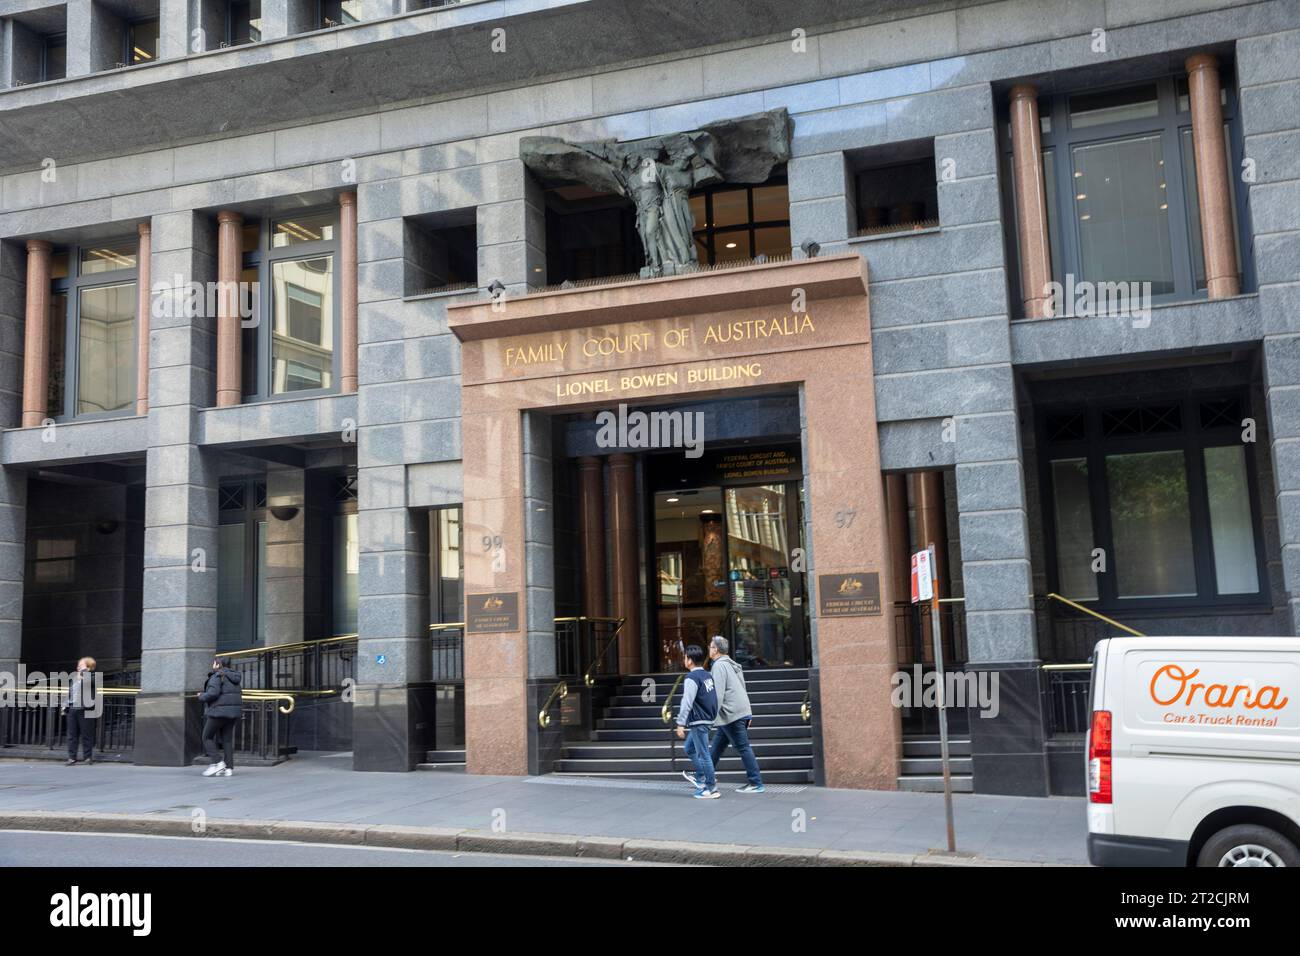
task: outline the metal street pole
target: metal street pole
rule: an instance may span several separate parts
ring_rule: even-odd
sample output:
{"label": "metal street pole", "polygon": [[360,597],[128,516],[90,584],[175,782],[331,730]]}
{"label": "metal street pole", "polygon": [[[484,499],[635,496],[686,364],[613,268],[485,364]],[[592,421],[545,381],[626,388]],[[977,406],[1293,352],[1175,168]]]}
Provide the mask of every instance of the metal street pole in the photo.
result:
{"label": "metal street pole", "polygon": [[931,581],[931,617],[934,659],[936,669],[942,768],[944,791],[948,851],[954,854],[956,850],[948,733],[946,713],[945,678],[943,664],[939,591],[935,565],[935,545],[930,541],[927,548],[929,555],[929,574]]}

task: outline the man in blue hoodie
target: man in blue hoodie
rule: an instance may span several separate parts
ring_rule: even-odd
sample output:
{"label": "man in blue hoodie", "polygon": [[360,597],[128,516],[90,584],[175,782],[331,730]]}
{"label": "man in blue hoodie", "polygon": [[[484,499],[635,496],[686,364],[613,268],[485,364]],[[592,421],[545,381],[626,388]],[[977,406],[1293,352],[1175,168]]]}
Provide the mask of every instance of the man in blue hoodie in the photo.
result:
{"label": "man in blue hoodie", "polygon": [[697,645],[690,645],[685,650],[685,663],[688,672],[683,682],[683,696],[676,719],[678,739],[684,740],[683,749],[694,765],[697,787],[693,795],[697,799],[715,799],[721,797],[716,785],[716,775],[709,749],[709,729],[717,717],[718,700],[713,678],[703,666],[706,653]]}

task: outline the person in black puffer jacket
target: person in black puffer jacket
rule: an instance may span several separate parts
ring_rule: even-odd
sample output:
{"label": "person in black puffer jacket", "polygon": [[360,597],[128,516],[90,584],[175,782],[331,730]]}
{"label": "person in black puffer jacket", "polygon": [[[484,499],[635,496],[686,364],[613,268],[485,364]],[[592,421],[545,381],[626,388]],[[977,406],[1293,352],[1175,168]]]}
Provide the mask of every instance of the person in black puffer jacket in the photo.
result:
{"label": "person in black puffer jacket", "polygon": [[[202,736],[204,750],[211,762],[203,776],[231,776],[233,772],[233,746],[234,730],[241,716],[242,706],[241,673],[228,668],[228,664],[224,659],[216,658],[205,684],[205,689],[197,695],[205,704],[204,716],[205,720]],[[224,759],[217,760],[216,741],[219,736]]]}

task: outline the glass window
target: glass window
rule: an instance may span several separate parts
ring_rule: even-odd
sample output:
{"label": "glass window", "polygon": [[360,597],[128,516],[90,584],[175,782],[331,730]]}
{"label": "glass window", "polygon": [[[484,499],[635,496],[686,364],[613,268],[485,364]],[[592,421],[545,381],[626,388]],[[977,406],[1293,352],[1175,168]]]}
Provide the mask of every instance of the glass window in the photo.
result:
{"label": "glass window", "polygon": [[332,379],[333,353],[333,260],[331,255],[306,259],[274,262],[272,270],[273,296],[272,368],[272,391],[276,393],[331,387]]}
{"label": "glass window", "polygon": [[246,604],[244,583],[245,561],[245,524],[220,524],[218,534],[217,584],[218,588],[217,628],[217,647],[223,651],[245,646],[244,631],[244,611]]}
{"label": "glass window", "polygon": [[1255,594],[1260,590],[1256,557],[1256,549],[1244,448],[1240,445],[1204,448],[1204,458],[1217,588],[1219,595]]}
{"label": "glass window", "polygon": [[362,0],[321,0],[321,27],[329,27],[360,22],[362,18]]}
{"label": "glass window", "polygon": [[463,621],[463,576],[461,556],[462,541],[461,524],[461,509],[457,507],[437,509],[432,516],[435,538],[434,552],[435,566],[434,570],[435,578],[434,582],[436,606],[434,623],[453,623]]}
{"label": "glass window", "polygon": [[128,27],[127,46],[127,63],[136,64],[156,60],[159,55],[159,20],[155,18],[132,22]]}
{"label": "glass window", "polygon": [[1080,241],[1083,278],[1093,282],[1150,282],[1152,294],[1159,295],[1175,291],[1168,221],[1168,203],[1160,134],[1073,147],[1075,205]]}
{"label": "glass window", "polygon": [[261,0],[233,0],[230,9],[230,31],[229,42],[233,45],[240,45],[260,41],[261,37]]}
{"label": "glass window", "polygon": [[1077,600],[1094,600],[1098,597],[1096,577],[1092,570],[1094,543],[1092,514],[1087,463],[1086,458],[1072,458],[1051,461],[1055,521],[1058,586],[1065,597]]}
{"label": "glass window", "polygon": [[123,269],[135,268],[137,261],[138,242],[131,238],[117,241],[90,245],[80,248],[80,275],[86,276]]}
{"label": "glass window", "polygon": [[55,292],[50,296],[49,328],[50,332],[49,347],[49,377],[47,387],[47,415],[56,418],[65,415],[66,357],[66,341],[68,296],[66,292]]}
{"label": "glass window", "polygon": [[1075,129],[1145,118],[1156,117],[1159,113],[1157,85],[1152,83],[1124,89],[1080,94],[1069,96],[1070,125]]}
{"label": "glass window", "polygon": [[716,229],[749,223],[749,193],[747,189],[733,189],[712,193],[713,218],[709,225]]}
{"label": "glass window", "polygon": [[77,414],[90,414],[128,409],[134,405],[136,386],[136,358],[135,335],[137,298],[135,282],[81,289],[78,323],[77,388]]}
{"label": "glass window", "polygon": [[[242,394],[246,397],[255,396],[258,391],[257,371],[258,367],[258,329],[256,323],[250,326],[241,324],[241,380]],[[246,284],[257,283],[259,272],[257,266],[242,268],[240,275],[240,281]],[[255,319],[260,304],[256,296],[252,300]]]}
{"label": "glass window", "polygon": [[1197,588],[1192,546],[1187,476],[1183,451],[1176,450],[1108,455],[1105,460],[1110,502],[1110,514],[1115,553],[1112,557],[1120,598],[1190,597],[1196,595]]}
{"label": "glass window", "polygon": [[66,78],[66,33],[47,37],[44,44],[42,71],[42,79],[47,81]]}
{"label": "glass window", "polygon": [[1043,154],[1043,169],[1046,194],[1046,208],[1052,276],[1054,281],[1063,282],[1063,272],[1061,262],[1060,215],[1057,193],[1055,158],[1055,150],[1045,150]]}
{"label": "glass window", "polygon": [[322,212],[287,218],[275,222],[272,231],[272,246],[278,248],[300,243],[320,241],[333,239],[337,214],[333,212]]}
{"label": "glass window", "polygon": [[334,515],[333,582],[333,635],[357,634],[357,619],[359,558],[358,517],[356,513]]}

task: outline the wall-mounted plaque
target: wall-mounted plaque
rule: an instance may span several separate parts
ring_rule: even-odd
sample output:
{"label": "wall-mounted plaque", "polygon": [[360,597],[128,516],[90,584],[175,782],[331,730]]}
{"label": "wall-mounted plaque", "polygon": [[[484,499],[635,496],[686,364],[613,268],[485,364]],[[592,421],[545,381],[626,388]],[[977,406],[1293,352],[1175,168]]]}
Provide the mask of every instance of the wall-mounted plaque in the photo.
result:
{"label": "wall-mounted plaque", "polygon": [[519,630],[519,597],[517,593],[488,593],[466,595],[466,630],[467,634],[509,632]]}
{"label": "wall-mounted plaque", "polygon": [[874,616],[882,613],[880,594],[879,574],[875,572],[858,572],[838,575],[818,575],[818,591],[820,615],[826,617]]}

